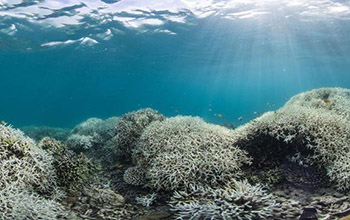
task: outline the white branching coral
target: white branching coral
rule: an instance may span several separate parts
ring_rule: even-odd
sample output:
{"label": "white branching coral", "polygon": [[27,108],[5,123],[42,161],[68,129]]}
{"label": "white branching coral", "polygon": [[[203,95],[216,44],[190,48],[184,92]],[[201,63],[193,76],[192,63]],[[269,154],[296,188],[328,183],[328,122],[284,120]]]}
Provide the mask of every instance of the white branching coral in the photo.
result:
{"label": "white branching coral", "polygon": [[350,162],[349,156],[350,148],[350,90],[335,88],[326,88],[309,91],[295,96],[280,109],[276,111],[266,113],[260,117],[238,128],[234,131],[236,136],[235,145],[247,150],[257,163],[263,159],[291,156],[298,152],[304,158],[308,158],[309,164],[313,164],[326,170],[330,179],[336,183],[339,189],[350,189],[350,171],[347,167]]}
{"label": "white branching coral", "polygon": [[9,186],[5,189],[0,191],[0,219],[8,220],[17,219],[74,219],[78,218],[68,211],[59,203],[53,200],[45,198],[34,192],[23,189],[19,190],[17,186]]}
{"label": "white branching coral", "polygon": [[[86,152],[100,150],[111,151],[112,145],[113,147],[112,139],[115,135],[115,127],[118,121],[118,117],[112,117],[105,120],[100,119],[96,118],[91,118],[77,125],[72,131],[66,142],[67,146],[72,150],[76,152]],[[92,153],[90,156],[94,154]]]}
{"label": "white branching coral", "polygon": [[20,187],[25,186],[26,188],[35,190],[39,192],[45,192],[50,191],[55,182],[56,176],[52,165],[53,159],[48,153],[36,146],[33,140],[27,137],[20,131],[12,128],[13,127],[0,125],[0,191],[9,185],[14,183]]}
{"label": "white branching coral", "polygon": [[132,152],[137,142],[145,128],[153,121],[162,121],[165,117],[161,114],[154,110],[149,108],[144,108],[146,109],[141,109],[137,111],[131,112],[123,115],[117,123],[116,128],[114,141],[115,145],[114,150],[116,155],[120,155],[122,157],[130,158]]}
{"label": "white branching coral", "polygon": [[144,196],[136,197],[136,199],[135,199],[137,203],[138,204],[139,204],[145,207],[150,207],[155,201],[157,197],[157,194],[155,193],[150,193],[152,194],[148,194]]}
{"label": "white branching coral", "polygon": [[193,220],[206,219],[248,219],[246,220],[255,219],[265,219],[272,218],[274,213],[281,205],[275,202],[275,198],[265,190],[262,185],[251,185],[246,181],[232,181],[232,183],[228,183],[225,187],[214,188],[206,186],[191,185],[186,191],[176,191],[171,199],[170,203],[171,209],[175,212],[178,219],[189,219]]}
{"label": "white branching coral", "polygon": [[143,132],[133,154],[133,161],[146,172],[147,185],[158,190],[162,189],[171,190],[187,187],[191,184],[206,184],[215,185],[226,182],[241,175],[241,166],[250,162],[250,160],[244,151],[234,146],[233,143],[234,138],[232,130],[219,126],[206,123],[201,119],[197,117],[190,117],[178,116],[161,121],[156,121],[150,124]]}
{"label": "white branching coral", "polygon": [[0,215],[0,219],[62,219],[67,213],[63,206],[48,197],[57,198],[54,194],[56,190],[56,184],[57,176],[53,164],[53,157],[44,150],[36,146],[33,140],[23,135],[21,131],[11,128],[13,127],[0,125]]}

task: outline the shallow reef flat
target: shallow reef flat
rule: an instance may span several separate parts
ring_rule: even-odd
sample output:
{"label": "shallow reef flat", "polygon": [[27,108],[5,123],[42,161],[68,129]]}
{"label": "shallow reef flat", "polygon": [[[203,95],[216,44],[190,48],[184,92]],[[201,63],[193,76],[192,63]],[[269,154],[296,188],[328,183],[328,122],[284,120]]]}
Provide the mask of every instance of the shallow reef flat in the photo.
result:
{"label": "shallow reef flat", "polygon": [[284,106],[275,111],[267,112],[255,119],[235,129],[207,123],[199,117],[184,116],[166,117],[155,110],[149,108],[127,113],[119,117],[113,117],[106,119],[91,118],[79,124],[73,130],[29,127],[24,128],[26,135],[21,131],[8,125],[0,125],[0,219],[200,219],[350,219],[350,90],[339,88],[321,88],[298,94],[290,99]]}

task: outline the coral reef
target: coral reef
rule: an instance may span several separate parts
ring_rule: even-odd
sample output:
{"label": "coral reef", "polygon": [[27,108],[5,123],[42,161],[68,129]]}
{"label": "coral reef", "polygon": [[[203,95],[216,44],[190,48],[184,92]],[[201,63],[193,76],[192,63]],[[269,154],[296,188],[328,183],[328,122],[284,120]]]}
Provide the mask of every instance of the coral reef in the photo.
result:
{"label": "coral reef", "polygon": [[125,203],[123,196],[114,191],[110,189],[104,189],[100,188],[95,185],[89,185],[85,187],[75,195],[67,198],[62,202],[65,204],[77,213],[79,213],[79,216],[83,219],[131,219],[130,213],[128,213],[124,207]]}
{"label": "coral reef", "polygon": [[137,142],[145,128],[152,122],[157,121],[162,121],[166,118],[155,110],[148,108],[143,109],[125,114],[118,121],[116,127],[114,142],[115,144],[114,148],[115,154],[127,160],[129,159],[133,150],[136,146]]}
{"label": "coral reef", "polygon": [[34,192],[24,189],[20,189],[15,186],[9,186],[5,189],[0,191],[0,219],[8,220],[17,219],[76,219],[75,215],[67,210],[63,205],[53,200],[45,198]]}
{"label": "coral reef", "polygon": [[66,142],[68,147],[72,150],[76,152],[82,152],[86,151],[90,149],[101,142],[100,137],[97,131],[103,122],[103,120],[101,119],[95,118],[91,118],[77,125],[72,131]]}
{"label": "coral reef", "polygon": [[105,120],[100,119],[96,118],[91,118],[83,122],[78,125],[73,129],[71,134],[68,138],[66,142],[68,148],[76,152],[84,152],[89,158],[93,158],[99,160],[103,162],[107,162],[111,163],[114,157],[113,153],[114,143],[112,140],[115,135],[115,127],[118,121],[118,117],[112,117]]}
{"label": "coral reef", "polygon": [[157,197],[157,194],[155,193],[150,193],[152,194],[148,194],[144,196],[136,197],[136,199],[135,199],[137,203],[138,204],[139,204],[145,207],[149,207],[153,204]]}
{"label": "coral reef", "polygon": [[273,219],[273,214],[278,212],[280,210],[281,204],[275,202],[272,194],[267,193],[261,185],[251,185],[246,181],[232,181],[232,183],[228,184],[224,187],[214,188],[207,186],[203,186],[191,185],[186,191],[176,191],[173,196],[170,202],[172,209],[176,214],[179,219],[258,219],[266,219],[270,218]]}
{"label": "coral reef", "polygon": [[[300,166],[293,166],[299,170],[301,164],[306,169],[314,169],[325,170],[329,179],[337,184],[338,188],[342,190],[346,190],[350,188],[350,179],[348,178],[350,171],[347,167],[349,160],[347,156],[350,150],[350,130],[349,115],[350,103],[349,98],[350,90],[336,88],[334,89],[328,88],[323,88],[296,95],[280,109],[277,111],[266,113],[260,117],[240,127],[235,130],[235,145],[248,151],[249,155],[253,157],[254,166],[258,168],[263,167],[273,162],[280,165],[287,158],[299,153],[301,159],[293,162]],[[298,173],[300,174],[313,172],[315,183],[309,182],[310,185],[321,183],[321,179],[324,179],[323,172],[304,171]]]}
{"label": "coral reef", "polygon": [[53,165],[56,171],[57,177],[57,182],[58,186],[64,187],[70,190],[76,190],[87,178],[89,174],[91,174],[93,167],[92,163],[89,161],[85,155],[81,153],[77,155],[72,151],[68,150],[66,147],[62,146],[60,142],[54,139],[46,137],[40,141],[38,146],[43,149],[47,150],[54,158]]}
{"label": "coral reef", "polygon": [[[138,165],[135,167],[142,168],[146,173],[147,185],[158,190],[162,189],[171,190],[187,187],[192,184],[205,184],[216,185],[227,182],[233,178],[239,177],[241,173],[241,166],[250,162],[245,152],[233,145],[234,136],[231,130],[217,125],[213,125],[206,123],[201,119],[197,117],[190,117],[178,116],[161,121],[156,121],[152,123],[144,130],[136,147],[133,153],[133,161]],[[128,170],[136,168],[133,167]]]}
{"label": "coral reef", "polygon": [[0,190],[7,188],[10,184],[15,184],[19,187],[23,187],[27,189],[32,189],[38,192],[44,193],[50,191],[55,182],[56,176],[53,167],[53,158],[43,150],[37,147],[32,139],[26,137],[21,131],[11,128],[13,127],[0,125]]}
{"label": "coral reef", "polygon": [[45,126],[24,126],[26,127],[22,127],[19,129],[25,133],[25,135],[26,135],[31,138],[38,142],[45,137],[50,137],[60,141],[65,141],[68,137],[70,135],[71,129],[67,128],[60,128]]}
{"label": "coral reef", "polygon": [[53,199],[48,197],[59,198],[54,194],[56,191],[56,184],[57,176],[54,167],[54,158],[44,150],[37,147],[32,139],[27,137],[20,131],[8,126],[0,125],[0,212],[1,219],[62,219],[69,215],[63,206]]}
{"label": "coral reef", "polygon": [[141,186],[145,184],[146,184],[146,179],[145,175],[146,171],[141,167],[137,166],[133,167],[131,167],[126,170],[124,174],[123,179],[126,183],[136,186]]}

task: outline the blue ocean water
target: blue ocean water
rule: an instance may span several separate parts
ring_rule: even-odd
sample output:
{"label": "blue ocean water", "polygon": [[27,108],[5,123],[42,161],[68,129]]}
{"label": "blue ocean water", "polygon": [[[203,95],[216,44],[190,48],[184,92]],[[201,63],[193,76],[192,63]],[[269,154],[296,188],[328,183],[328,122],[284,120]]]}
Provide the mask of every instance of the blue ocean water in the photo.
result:
{"label": "blue ocean water", "polygon": [[322,87],[339,87],[350,88],[350,4],[346,1],[267,1],[263,4],[252,1],[230,4],[226,1],[212,1],[206,5],[200,5],[200,1],[149,1],[148,5],[135,0],[107,1],[92,0],[81,2],[72,0],[60,1],[13,1],[1,0],[0,5],[0,65],[1,99],[0,118],[17,127],[28,125],[45,125],[63,127],[71,127],[90,117],[108,118],[146,107],[154,108],[166,116],[185,115],[199,116],[210,122],[220,124],[227,123],[242,124],[256,117],[261,113],[279,108],[293,95],[310,89]]}

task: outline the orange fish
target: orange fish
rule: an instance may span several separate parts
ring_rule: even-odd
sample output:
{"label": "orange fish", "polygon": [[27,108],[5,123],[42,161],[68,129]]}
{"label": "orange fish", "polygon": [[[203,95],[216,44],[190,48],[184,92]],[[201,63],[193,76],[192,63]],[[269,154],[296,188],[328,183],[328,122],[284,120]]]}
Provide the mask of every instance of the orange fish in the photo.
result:
{"label": "orange fish", "polygon": [[122,164],[120,164],[115,167],[118,169],[123,169],[124,165]]}
{"label": "orange fish", "polygon": [[220,118],[224,116],[220,113],[219,113],[216,115]]}
{"label": "orange fish", "polygon": [[176,109],[175,108],[174,112],[177,113],[180,111]]}
{"label": "orange fish", "polygon": [[331,100],[327,99],[322,100],[325,102],[323,103],[330,104],[331,102]]}
{"label": "orange fish", "polygon": [[8,123],[6,121],[2,120],[1,123],[2,125],[6,125]]}

